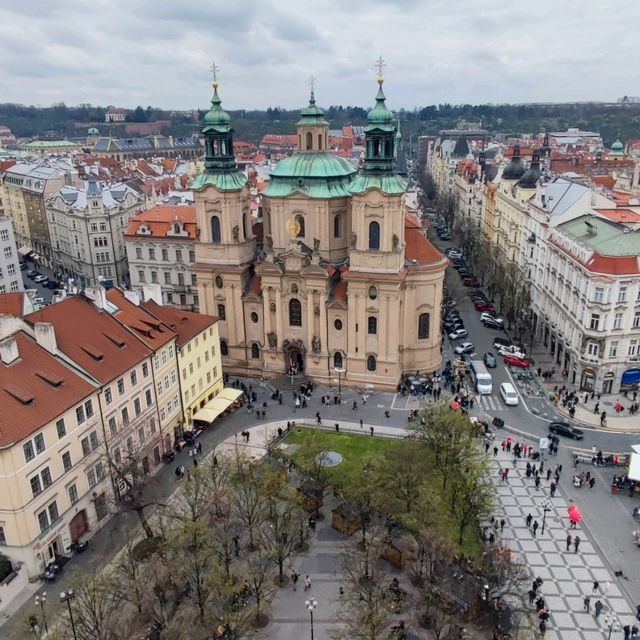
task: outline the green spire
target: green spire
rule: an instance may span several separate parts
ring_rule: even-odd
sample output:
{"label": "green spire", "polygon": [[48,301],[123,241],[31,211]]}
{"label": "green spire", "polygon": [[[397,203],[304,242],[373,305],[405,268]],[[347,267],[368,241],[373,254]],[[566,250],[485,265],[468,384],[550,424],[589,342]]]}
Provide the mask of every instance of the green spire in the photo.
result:
{"label": "green spire", "polygon": [[214,93],[211,102],[211,109],[204,115],[205,130],[210,127],[216,129],[217,131],[224,132],[229,129],[231,119],[229,114],[221,108],[221,100],[218,94],[218,87],[219,83],[216,79],[213,83]]}
{"label": "green spire", "polygon": [[297,126],[306,125],[326,125],[330,124],[324,119],[325,112],[319,107],[316,104],[313,87],[311,88],[309,101],[309,105],[305,108],[301,110],[301,119],[297,122]]}
{"label": "green spire", "polygon": [[621,156],[623,155],[624,145],[620,139],[620,134],[619,132],[616,139],[611,146],[611,151],[610,155]]}

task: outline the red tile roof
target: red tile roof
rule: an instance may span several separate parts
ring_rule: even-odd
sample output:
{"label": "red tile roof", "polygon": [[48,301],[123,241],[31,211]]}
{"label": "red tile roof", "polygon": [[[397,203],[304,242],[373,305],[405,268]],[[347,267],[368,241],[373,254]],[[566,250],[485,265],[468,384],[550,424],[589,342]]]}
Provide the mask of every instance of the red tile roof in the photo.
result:
{"label": "red tile roof", "polygon": [[155,351],[176,337],[174,332],[144,309],[127,299],[121,289],[115,287],[106,291],[107,299],[119,309],[111,314],[122,324],[128,328],[142,341]]}
{"label": "red tile roof", "polygon": [[16,340],[19,356],[16,361],[8,365],[0,362],[0,403],[2,407],[0,418],[0,446],[6,446],[23,440],[51,421],[89,396],[94,391],[95,387],[78,375],[39,345],[24,332],[18,332],[12,335]]}
{"label": "red tile roof", "polygon": [[635,223],[640,222],[640,215],[632,210],[624,208],[616,208],[614,209],[594,209],[599,213],[605,216],[609,219],[615,222],[622,223],[626,222]]}
{"label": "red tile roof", "polygon": [[634,256],[607,256],[595,253],[585,266],[589,270],[596,273],[604,273],[614,275],[619,275],[636,274],[640,273],[640,269],[638,263],[638,259]]}
{"label": "red tile roof", "polygon": [[594,184],[606,187],[606,188],[611,189],[615,186],[615,177],[608,175],[602,175],[600,176],[592,176],[592,180]]}
{"label": "red tile roof", "polygon": [[[189,239],[195,239],[196,235],[196,207],[192,205],[170,205],[160,204],[138,214],[130,219],[125,236],[141,237],[141,236],[136,235],[140,224],[144,222],[149,228],[151,232],[151,237],[147,234],[143,235],[142,237],[148,237],[165,238],[168,232],[171,228],[172,223],[178,221],[183,223],[185,229],[189,235]],[[180,239],[180,236],[171,236],[171,240]]]}
{"label": "red tile roof", "polygon": [[171,307],[160,306],[156,302],[149,300],[141,305],[147,312],[164,323],[173,331],[177,333],[177,344],[182,347],[193,338],[202,332],[207,328],[218,322],[217,317],[203,314],[184,311]]}
{"label": "red tile roof", "polygon": [[409,261],[413,263],[414,261],[419,264],[436,263],[444,259],[443,254],[439,252],[436,248],[410,220],[405,226],[405,258]]}
{"label": "red tile roof", "polygon": [[0,294],[0,315],[10,315],[16,317],[22,317],[24,306],[24,293],[20,292],[14,293],[6,293]]}
{"label": "red tile roof", "polygon": [[80,294],[39,310],[25,317],[25,321],[31,324],[38,322],[51,322],[54,326],[58,348],[100,382],[109,383],[150,356],[151,350],[106,311],[98,309],[89,299]]}

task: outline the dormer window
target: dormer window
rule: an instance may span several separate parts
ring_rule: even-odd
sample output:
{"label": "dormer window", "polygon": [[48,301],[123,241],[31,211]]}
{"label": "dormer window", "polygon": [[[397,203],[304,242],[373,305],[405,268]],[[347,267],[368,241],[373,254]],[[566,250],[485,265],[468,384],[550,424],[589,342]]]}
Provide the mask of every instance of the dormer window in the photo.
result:
{"label": "dormer window", "polygon": [[146,235],[150,233],[149,227],[145,224],[141,224],[137,230],[137,234]]}
{"label": "dormer window", "polygon": [[180,224],[176,222],[173,226],[173,230],[175,234],[180,234],[182,230],[181,231],[181,226]]}

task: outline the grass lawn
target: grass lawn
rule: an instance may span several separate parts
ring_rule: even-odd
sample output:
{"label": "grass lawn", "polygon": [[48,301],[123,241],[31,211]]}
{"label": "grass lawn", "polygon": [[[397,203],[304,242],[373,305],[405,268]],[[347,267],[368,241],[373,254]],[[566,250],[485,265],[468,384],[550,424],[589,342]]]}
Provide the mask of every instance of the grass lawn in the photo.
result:
{"label": "grass lawn", "polygon": [[[306,428],[298,428],[291,431],[284,440],[285,444],[299,445],[299,450],[292,455],[294,462],[299,463],[304,447],[314,447],[318,441],[323,442],[326,449],[338,452],[343,456],[343,461],[340,465],[327,469],[331,482],[343,486],[348,486],[362,481],[364,461],[370,461],[376,466],[381,465],[398,451],[412,447],[423,446],[415,442],[352,434],[331,432]],[[481,550],[476,528],[471,525],[466,532],[462,546],[458,545],[458,528],[448,506],[448,497],[442,488],[442,478],[429,463],[430,451],[424,447],[425,469],[424,483],[429,488],[432,499],[429,513],[416,513],[409,519],[399,516],[410,527],[424,519],[434,523],[430,525],[450,541],[455,547],[472,557],[479,557]]]}

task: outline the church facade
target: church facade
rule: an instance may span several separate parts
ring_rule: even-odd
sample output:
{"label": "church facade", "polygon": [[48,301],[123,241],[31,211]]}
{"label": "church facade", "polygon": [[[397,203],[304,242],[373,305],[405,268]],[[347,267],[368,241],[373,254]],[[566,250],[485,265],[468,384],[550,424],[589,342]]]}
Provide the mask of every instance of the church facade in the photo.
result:
{"label": "church facade", "polygon": [[446,260],[424,236],[416,220],[406,216],[404,196],[408,184],[394,172],[396,129],[391,112],[386,108],[381,76],[375,107],[369,112],[366,133],[366,155],[361,169],[328,151],[328,124],[316,103],[313,92],[297,126],[299,152],[277,164],[263,193],[263,240],[258,242],[252,231],[247,181],[235,164],[230,116],[222,109],[215,81],[211,110],[204,116],[205,170],[194,181],[198,228],[195,263],[201,312],[219,317],[222,362],[226,373],[272,378],[288,372],[303,372],[316,383],[333,384],[340,378],[346,386],[394,390],[403,373],[434,372],[441,363],[440,313]]}

